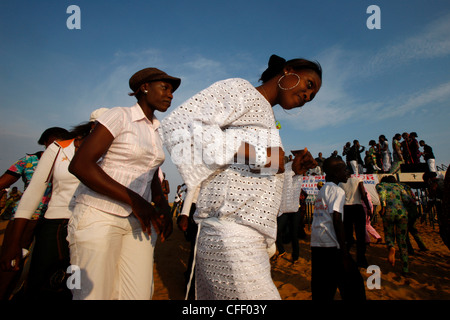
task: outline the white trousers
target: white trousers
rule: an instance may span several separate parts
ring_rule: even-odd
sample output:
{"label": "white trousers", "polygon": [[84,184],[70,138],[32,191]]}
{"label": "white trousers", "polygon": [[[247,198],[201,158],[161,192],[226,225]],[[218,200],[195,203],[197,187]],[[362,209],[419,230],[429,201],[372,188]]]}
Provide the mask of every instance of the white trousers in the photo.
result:
{"label": "white trousers", "polygon": [[358,174],[362,172],[359,171],[359,166],[357,161],[356,160],[352,160],[351,162],[350,160],[350,164],[354,174]]}
{"label": "white trousers", "polygon": [[82,204],[76,204],[72,218],[69,222],[67,239],[69,244],[71,264],[79,267],[81,275],[80,289],[72,289],[74,300],[148,300],[152,298],[153,290],[153,255],[157,237],[154,228],[151,236],[144,234],[137,218],[133,215],[122,217],[110,214]]}
{"label": "white trousers", "polygon": [[390,153],[383,153],[383,163],[382,168],[385,172],[389,172],[391,168],[392,163],[391,162],[391,157]]}
{"label": "white trousers", "polygon": [[437,172],[436,164],[435,163],[435,159],[428,159],[427,162],[429,169],[430,172]]}

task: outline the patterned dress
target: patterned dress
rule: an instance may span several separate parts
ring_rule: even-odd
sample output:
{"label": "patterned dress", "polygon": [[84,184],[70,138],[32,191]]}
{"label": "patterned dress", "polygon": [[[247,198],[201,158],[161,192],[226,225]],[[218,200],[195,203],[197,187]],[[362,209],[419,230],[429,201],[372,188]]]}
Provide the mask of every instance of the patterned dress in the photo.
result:
{"label": "patterned dress", "polygon": [[383,221],[386,245],[390,248],[395,246],[395,241],[396,239],[399,247],[400,256],[402,263],[402,268],[403,272],[409,272],[409,267],[407,245],[406,239],[408,230],[408,218],[406,205],[413,202],[413,200],[403,186],[397,183],[391,183],[381,182],[375,187],[379,195],[381,205],[387,209],[383,217]]}
{"label": "patterned dress", "polygon": [[375,148],[372,145],[369,149],[369,157],[371,158],[371,162],[376,173],[376,170],[378,170],[377,164],[378,162],[377,156],[377,152]]}
{"label": "patterned dress", "polygon": [[393,146],[393,161],[392,166],[390,172],[392,174],[399,172],[402,164],[404,164],[403,158],[401,152],[401,144],[398,140],[394,139],[393,140],[392,144]]}
{"label": "patterned dress", "polygon": [[[38,152],[34,154],[28,154],[17,161],[7,170],[8,174],[21,178],[24,184],[24,190],[26,190],[30,182],[39,161],[42,152]],[[51,195],[52,188],[50,182],[49,185],[45,192],[43,197],[38,207],[35,212],[31,218],[31,220],[35,220],[44,215],[48,205]],[[13,213],[14,214],[18,206],[14,206]]]}
{"label": "patterned dress", "polygon": [[280,206],[283,187],[283,176],[274,173],[265,175],[252,173],[248,165],[241,163],[234,163],[233,158],[242,142],[261,147],[282,147],[271,105],[248,81],[241,79],[229,79],[216,83],[192,97],[175,110],[162,121],[164,143],[188,188],[185,203],[189,203],[190,195],[199,187],[200,191],[196,204],[197,209],[194,217],[199,227],[196,256],[196,299],[281,299],[271,277],[269,255],[267,251],[275,243],[277,227],[277,216]]}

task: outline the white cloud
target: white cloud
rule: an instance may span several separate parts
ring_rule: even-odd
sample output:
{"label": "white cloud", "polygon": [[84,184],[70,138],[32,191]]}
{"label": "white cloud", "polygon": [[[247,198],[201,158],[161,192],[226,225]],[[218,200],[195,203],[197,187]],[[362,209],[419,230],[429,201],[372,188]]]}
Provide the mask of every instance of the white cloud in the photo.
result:
{"label": "white cloud", "polygon": [[190,61],[184,62],[184,66],[188,68],[200,71],[206,71],[214,69],[222,69],[223,67],[220,62],[200,56],[197,56],[196,58]]}
{"label": "white cloud", "polygon": [[368,69],[363,72],[377,72],[384,71],[389,68],[410,63],[415,60],[420,60],[446,56],[450,54],[450,13],[427,25],[422,32],[407,38],[401,41],[395,42],[379,50],[375,55],[371,56],[367,64]]}
{"label": "white cloud", "polygon": [[396,66],[410,64],[422,60],[446,56],[450,55],[450,14],[429,24],[421,33],[412,36],[400,42],[385,46],[373,54],[368,54],[364,50],[354,51],[347,50],[341,46],[335,46],[324,51],[318,58],[324,71],[322,88],[314,101],[305,105],[301,111],[290,111],[286,113],[279,110],[275,111],[277,119],[283,121],[293,129],[314,130],[330,126],[340,126],[350,121],[363,120],[369,116],[371,121],[382,120],[396,117],[450,100],[450,82],[431,85],[426,88],[422,86],[408,88],[409,92],[399,90],[398,95],[382,96],[375,99],[368,99],[364,92],[370,93],[370,87],[360,92],[352,90],[352,85],[367,81],[369,77],[377,76]]}
{"label": "white cloud", "polygon": [[437,103],[441,103],[445,101],[450,101],[450,82],[442,84],[435,88],[420,92],[408,98],[404,98],[403,96],[399,96],[396,100],[385,104],[384,107],[379,108],[379,112],[377,112],[376,118],[380,120],[387,118],[398,117],[414,111]]}
{"label": "white cloud", "polygon": [[276,118],[281,121],[285,122],[295,129],[308,130],[313,130],[324,127],[338,125],[347,121],[358,114],[361,110],[360,106],[356,107],[357,103],[356,99],[348,89],[348,84],[352,82],[353,70],[356,70],[356,65],[346,65],[341,62],[346,61],[354,61],[354,59],[349,59],[349,53],[339,46],[336,46],[327,50],[317,57],[324,71],[322,87],[314,100],[300,109],[285,112],[277,108],[275,112]]}

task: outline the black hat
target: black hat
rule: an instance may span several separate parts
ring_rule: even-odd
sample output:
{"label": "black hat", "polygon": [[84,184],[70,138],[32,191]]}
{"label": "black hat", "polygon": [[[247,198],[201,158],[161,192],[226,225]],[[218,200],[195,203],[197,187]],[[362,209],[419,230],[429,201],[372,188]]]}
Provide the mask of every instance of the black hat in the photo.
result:
{"label": "black hat", "polygon": [[155,81],[165,81],[172,84],[173,88],[173,92],[178,88],[181,82],[181,79],[174,77],[170,76],[164,72],[156,68],[146,68],[137,72],[130,78],[129,83],[130,89],[135,93],[139,88],[142,84]]}

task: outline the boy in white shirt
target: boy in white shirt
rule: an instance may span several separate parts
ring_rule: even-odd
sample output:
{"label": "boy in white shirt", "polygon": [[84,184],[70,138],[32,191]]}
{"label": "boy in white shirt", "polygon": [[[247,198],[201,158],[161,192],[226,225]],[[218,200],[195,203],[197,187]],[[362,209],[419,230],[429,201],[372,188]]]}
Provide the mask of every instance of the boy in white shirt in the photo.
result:
{"label": "boy in white shirt", "polygon": [[[337,185],[341,182],[346,182],[350,174],[345,163],[341,159],[335,158],[329,158],[324,161],[323,168],[326,175],[326,182],[320,190],[316,200],[311,231],[311,265],[312,275],[311,279],[312,297],[313,300],[333,300],[338,287],[342,299],[365,299],[364,284],[361,276],[354,262],[347,251],[345,245],[345,237],[343,223],[343,209],[345,201],[345,191]],[[356,275],[350,278],[346,276],[351,274]],[[357,273],[354,273],[356,268]]]}

